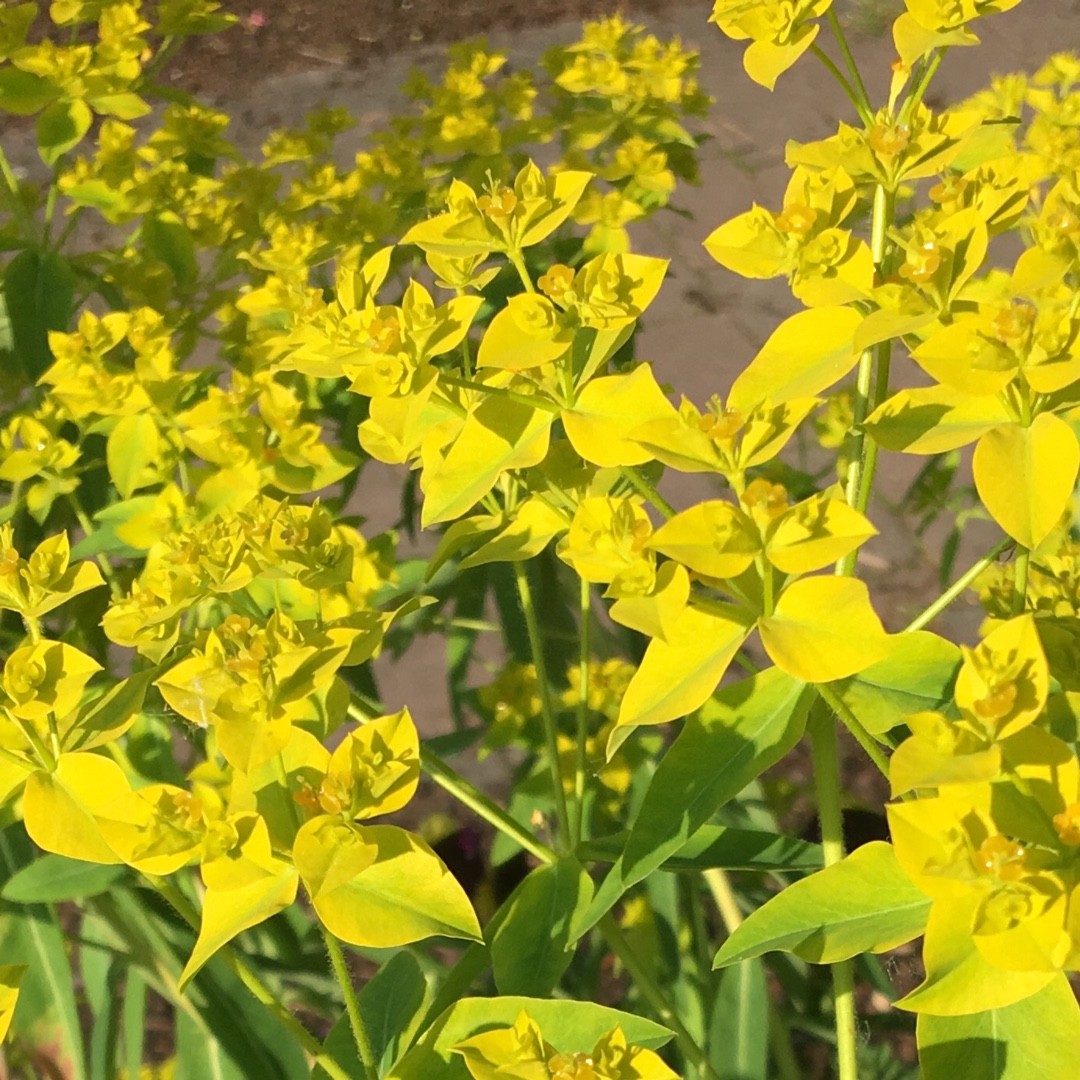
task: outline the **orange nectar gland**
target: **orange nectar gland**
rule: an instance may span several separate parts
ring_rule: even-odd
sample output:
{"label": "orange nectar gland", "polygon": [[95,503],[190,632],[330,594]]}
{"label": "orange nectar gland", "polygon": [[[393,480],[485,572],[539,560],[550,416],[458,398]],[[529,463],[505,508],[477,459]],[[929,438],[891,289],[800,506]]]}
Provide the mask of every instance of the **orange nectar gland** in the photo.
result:
{"label": "orange nectar gland", "polygon": [[743,494],[743,502],[753,516],[760,516],[767,520],[772,520],[787,510],[788,506],[787,490],[782,486],[759,478],[749,484]]}
{"label": "orange nectar gland", "polygon": [[736,409],[726,408],[719,415],[709,412],[703,413],[698,421],[698,426],[701,431],[715,441],[722,442],[732,438],[741,430],[745,422],[743,415]]}
{"label": "orange nectar gland", "polygon": [[569,267],[563,264],[554,264],[537,281],[537,285],[541,291],[551,299],[557,301],[561,300],[572,287],[575,272]]}
{"label": "orange nectar gland", "polygon": [[1026,851],[1020,844],[1001,835],[987,837],[975,854],[974,859],[977,870],[983,875],[995,877],[1004,882],[1015,882],[1025,874]]}
{"label": "orange nectar gland", "polygon": [[639,519],[634,522],[631,534],[632,538],[631,545],[631,550],[633,554],[639,554],[643,551],[652,531],[651,525],[648,521]]}
{"label": "orange nectar gland", "polygon": [[932,201],[940,205],[958,202],[962,197],[969,185],[968,181],[962,177],[955,175],[948,175],[929,190],[929,196]]}
{"label": "orange nectar gland", "polygon": [[1064,812],[1054,816],[1053,823],[1062,843],[1068,846],[1080,846],[1080,802],[1075,802],[1066,808]]}
{"label": "orange nectar gland", "polygon": [[294,801],[305,809],[316,812],[321,811],[327,814],[334,815],[343,813],[350,809],[352,804],[352,790],[337,777],[328,773],[323,779],[317,791],[304,779],[303,787],[293,795]]}
{"label": "orange nectar gland", "polygon": [[1015,682],[1010,680],[999,684],[991,685],[986,696],[974,702],[973,710],[979,718],[985,721],[990,721],[1002,719],[1010,713],[1015,705],[1018,694],[1018,689]]}
{"label": "orange nectar gland", "polygon": [[1044,221],[1047,228],[1065,237],[1070,237],[1080,232],[1080,216],[1071,207],[1063,206],[1050,213]]}
{"label": "orange nectar gland", "polygon": [[899,276],[915,284],[925,284],[932,280],[941,266],[942,258],[940,250],[935,240],[927,239],[917,246],[908,249],[906,261],[899,271]]}
{"label": "orange nectar gland", "polygon": [[172,794],[169,798],[172,808],[177,818],[183,818],[182,825],[187,831],[191,831],[203,822],[203,804],[198,797],[187,791],[180,791]]}
{"label": "orange nectar gland", "polygon": [[781,233],[802,236],[806,235],[812,228],[816,221],[818,214],[816,210],[806,205],[796,203],[785,206],[784,211],[775,219],[775,227]]}
{"label": "orange nectar gland", "polygon": [[1014,304],[1002,310],[993,317],[992,324],[994,335],[1000,342],[1013,349],[1023,346],[1029,337],[1037,315],[1035,308],[1028,304]]}
{"label": "orange nectar gland", "polygon": [[879,123],[870,129],[867,137],[870,145],[876,153],[886,156],[892,156],[903,152],[909,145],[911,134],[910,128],[905,124],[885,123]]}
{"label": "orange nectar gland", "polygon": [[401,346],[400,328],[397,318],[392,315],[384,319],[378,318],[373,319],[368,328],[368,338],[370,350],[382,354],[395,353],[399,351]]}
{"label": "orange nectar gland", "polygon": [[17,570],[20,557],[16,549],[9,547],[0,554],[0,576],[4,576],[13,573]]}
{"label": "orange nectar gland", "polygon": [[492,194],[481,196],[477,201],[477,205],[481,212],[496,222],[501,222],[510,217],[517,205],[517,197],[512,189],[504,187],[495,189]]}
{"label": "orange nectar gland", "polygon": [[551,1080],[596,1080],[596,1075],[593,1059],[583,1053],[567,1054],[560,1053],[553,1056],[548,1060],[547,1065]]}

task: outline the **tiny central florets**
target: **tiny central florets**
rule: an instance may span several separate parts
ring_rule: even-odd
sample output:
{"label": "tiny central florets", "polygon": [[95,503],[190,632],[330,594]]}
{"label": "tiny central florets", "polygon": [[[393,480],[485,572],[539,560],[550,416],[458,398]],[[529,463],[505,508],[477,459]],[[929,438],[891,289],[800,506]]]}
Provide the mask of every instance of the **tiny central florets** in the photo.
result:
{"label": "tiny central florets", "polygon": [[569,267],[563,264],[554,264],[537,280],[537,284],[541,291],[550,298],[557,301],[563,299],[566,293],[571,290],[574,278],[574,271]]}
{"label": "tiny central florets", "polygon": [[995,835],[986,839],[975,854],[975,864],[980,873],[989,877],[995,877],[1004,882],[1018,881],[1025,873],[1026,852],[1022,845],[1001,835]]}
{"label": "tiny central florets", "polygon": [[552,1080],[595,1080],[596,1076],[593,1059],[588,1055],[581,1053],[572,1054],[557,1054],[548,1060],[547,1065]]}
{"label": "tiny central florets", "polygon": [[796,203],[786,206],[775,222],[775,227],[782,233],[803,236],[811,230],[817,219],[818,213],[814,208],[801,204]]}
{"label": "tiny central florets", "polygon": [[504,221],[511,216],[517,206],[518,200],[513,190],[509,188],[504,187],[495,189],[490,195],[481,196],[477,201],[478,208],[488,217],[495,221],[500,222]]}
{"label": "tiny central florets", "polygon": [[1063,843],[1069,846],[1080,846],[1080,802],[1074,802],[1068,806],[1064,812],[1054,816],[1053,823],[1059,837]]}

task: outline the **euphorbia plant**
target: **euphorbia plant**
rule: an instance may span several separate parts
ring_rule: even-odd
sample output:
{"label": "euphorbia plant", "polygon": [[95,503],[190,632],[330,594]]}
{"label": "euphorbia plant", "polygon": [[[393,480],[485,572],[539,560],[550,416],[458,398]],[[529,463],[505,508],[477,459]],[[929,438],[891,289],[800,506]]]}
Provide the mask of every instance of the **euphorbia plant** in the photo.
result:
{"label": "euphorbia plant", "polygon": [[[1080,61],[1058,56],[1029,83],[1017,78],[939,114],[923,98],[948,47],[974,44],[976,20],[1014,4],[907,0],[888,102],[873,105],[828,0],[720,0],[713,21],[747,46],[746,71],[770,88],[807,51],[826,62],[858,114],[832,138],[788,147],[793,176],[779,209],[751,208],[704,240],[719,264],[751,278],[786,277],[805,308],[779,326],[724,397],[674,403],[650,364],[634,362],[632,336],[665,279],[666,261],[630,251],[626,222],[666,201],[687,135],[675,117],[696,105],[688,55],[609,19],[548,61],[558,90],[549,123],[532,125],[530,90],[512,78],[489,93],[499,60],[466,48],[425,115],[386,134],[344,175],[324,157],[345,120],[332,112],[269,142],[260,166],[233,161],[214,114],[172,111],[144,144],[121,122],[150,90],[134,40],[148,29],[133,5],[53,5],[53,21],[76,27],[71,47],[24,45],[32,4],[8,13],[12,63],[0,88],[39,116],[39,146],[55,177],[42,206],[10,177],[7,195],[26,248],[9,264],[4,287],[26,388],[12,399],[0,476],[12,486],[0,537],[0,596],[6,639],[0,703],[0,801],[13,822],[0,852],[48,852],[9,880],[9,900],[82,900],[81,974],[119,1030],[129,1075],[142,1063],[138,1004],[149,983],[219,1048],[213,1001],[238,979],[277,1019],[270,1067],[229,1050],[236,1068],[363,1077],[549,1080],[801,1075],[789,1029],[833,1023],[840,1080],[859,1076],[854,972],[892,993],[875,955],[924,935],[925,983],[897,1004],[917,1014],[924,1076],[1073,1076],[1080,1067],[1080,1018],[1064,972],[1077,966],[1073,910],[1080,817],[1074,690],[1076,568],[1067,515],[1080,461],[1071,415],[1080,405],[1080,185],[1073,116]],[[973,443],[977,495],[1006,536],[901,633],[887,633],[857,572],[881,451],[939,455]],[[525,880],[478,908],[421,835],[374,819],[404,810],[424,773],[498,834],[493,859],[525,854]],[[455,733],[422,742],[409,712],[383,708],[371,659],[436,629],[447,633]],[[402,524],[441,531],[430,559],[398,562],[391,537],[365,538],[349,503],[358,469],[408,464]],[[837,723],[891,781],[891,837],[845,854]],[[757,779],[809,733],[822,844],[783,836]],[[131,243],[95,257],[61,255],[52,239],[57,206],[139,224]],[[840,482],[827,484],[780,462],[786,446],[824,405]],[[983,642],[963,648],[924,629],[975,582],[991,615]],[[461,777],[447,756],[521,749],[506,806]],[[719,497],[676,509],[661,494],[664,469],[714,476]],[[471,687],[475,642],[482,632],[500,633],[509,662],[488,686]],[[94,302],[46,311],[29,283],[86,282]],[[128,991],[123,1016],[103,998],[97,954],[113,947]],[[548,171],[508,150],[558,129],[566,152]],[[34,957],[0,968],[0,1035]],[[1009,231],[1026,243],[1009,272],[989,268],[991,239]],[[94,1035],[89,1057],[95,1075],[116,1075],[119,1039]],[[934,385],[891,392],[893,356],[919,366]],[[342,942],[380,966],[359,995]],[[339,1021],[324,1039],[298,1021],[290,1004]],[[193,360],[195,340],[215,337],[225,372]],[[206,6],[166,8],[181,27],[205,28]],[[68,159],[101,111],[95,156]],[[822,18],[832,28],[846,75],[817,42]],[[826,1005],[809,964],[831,964],[833,992]],[[278,166],[306,165],[280,198]],[[158,896],[198,932],[192,939],[156,905]],[[202,1058],[180,1053],[179,1069],[198,1076]],[[324,985],[321,949],[328,950],[337,988]],[[82,1038],[69,1013],[66,1053]],[[657,730],[684,721],[670,746]]]}

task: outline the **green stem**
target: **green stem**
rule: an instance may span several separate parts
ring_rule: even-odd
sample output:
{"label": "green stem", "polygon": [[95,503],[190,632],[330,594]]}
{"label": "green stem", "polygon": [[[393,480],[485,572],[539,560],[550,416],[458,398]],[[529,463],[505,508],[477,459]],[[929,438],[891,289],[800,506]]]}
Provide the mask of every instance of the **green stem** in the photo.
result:
{"label": "green stem", "polygon": [[656,489],[638,469],[632,466],[626,466],[621,469],[622,476],[631,483],[634,488],[666,518],[670,519],[675,516],[675,510],[659,493]]}
{"label": "green stem", "polygon": [[426,747],[421,746],[421,765],[424,773],[449,794],[484,820],[542,862],[551,863],[557,861],[555,854],[545,845],[539,841],[505,811]]}
{"label": "green stem", "polygon": [[[77,520],[87,539],[94,534],[95,530],[92,522],[82,506],[76,492],[72,491],[66,495]],[[99,554],[96,559],[109,586],[114,599],[120,598],[123,592],[120,586],[112,566],[105,554]]]}
{"label": "green stem", "polygon": [[905,101],[901,111],[901,122],[908,122],[914,111],[922,101],[931,82],[942,62],[947,51],[947,47],[936,50],[933,57],[926,66],[918,83]]}
{"label": "green stem", "polygon": [[698,1044],[668,1000],[662,989],[641,961],[623,934],[610,911],[597,924],[612,951],[622,964],[662,1022],[674,1033],[681,1051],[686,1058],[706,1080],[719,1080],[705,1052]]}
{"label": "green stem", "polygon": [[[335,1080],[352,1080],[348,1071],[331,1055],[326,1051],[320,1041],[306,1029],[280,1001],[278,997],[229,946],[224,946],[216,953],[241,981],[253,996],[270,1011],[314,1060]],[[144,874],[144,878],[177,912],[192,929],[199,931],[201,917],[176,886],[165,879],[154,875]]]}
{"label": "green stem", "polygon": [[[825,867],[841,862],[845,853],[842,827],[840,771],[835,717],[827,713],[821,712],[812,717],[809,727]],[[838,1061],[838,1080],[858,1080],[857,1045],[853,971],[851,960],[831,964],[833,982]]]}
{"label": "green stem", "polygon": [[508,257],[518,274],[526,291],[533,294],[536,291],[528,272],[524,257],[520,251],[508,251]]}
{"label": "green stem", "polygon": [[[853,425],[856,432],[852,460],[849,466],[845,493],[848,504],[865,513],[871,497],[878,459],[878,447],[863,431],[864,420],[887,398],[891,361],[891,340],[864,350],[860,359],[857,378]],[[871,247],[877,278],[881,278],[888,254],[888,231],[895,215],[895,192],[880,184],[875,191],[871,230]],[[836,573],[848,577],[854,573],[858,554],[857,549],[838,561]]]}
{"label": "green stem", "polygon": [[889,766],[888,757],[836,691],[828,684],[815,684],[815,689],[822,700],[843,723],[885,778],[889,778]]}
{"label": "green stem", "polygon": [[557,732],[548,679],[542,639],[533,599],[524,564],[517,561],[514,565],[517,586],[536,672],[541,709],[558,824],[558,847],[560,851],[568,850],[572,834],[558,751]]}
{"label": "green stem", "polygon": [[377,1080],[378,1072],[369,1036],[360,1009],[357,993],[341,946],[337,939],[320,922],[320,928],[335,976],[343,992],[346,1010],[366,1080]]}
{"label": "green stem", "polygon": [[590,688],[589,679],[591,652],[590,634],[591,624],[591,584],[581,578],[579,602],[580,625],[579,682],[576,723],[576,753],[574,787],[574,812],[572,832],[572,842],[574,849],[581,843],[584,832],[588,725],[589,713],[588,701]]}
{"label": "green stem", "polygon": [[821,62],[832,75],[840,86],[855,108],[860,118],[867,127],[872,125],[872,117],[860,99],[856,90],[831,59],[816,43],[811,46],[811,51]]}
{"label": "green stem", "polygon": [[[471,350],[467,332],[462,339],[461,347],[463,364],[463,370],[465,378],[472,379],[473,373]],[[466,290],[458,288],[456,292],[457,297],[462,297],[466,295]]]}
{"label": "green stem", "polygon": [[2,147],[0,147],[0,174],[3,178],[9,194],[13,213],[18,220],[31,244],[36,246],[37,238],[37,228],[33,218],[22,199],[19,190],[19,185],[8,159]]}
{"label": "green stem", "polygon": [[840,22],[834,7],[830,7],[827,14],[827,21],[840,49],[861,105],[860,116],[865,111],[864,120],[869,122],[873,115],[872,103]]}
{"label": "green stem", "polygon": [[1023,613],[1026,601],[1030,568],[1031,550],[1025,547],[1020,547],[1017,553],[1013,595],[1011,609],[1012,616],[1018,616]]}
{"label": "green stem", "polygon": [[1015,542],[1010,538],[1005,538],[992,548],[990,552],[976,563],[905,628],[903,632],[908,633],[922,629],[930,623],[956,599],[993,564],[997,561],[998,557]]}

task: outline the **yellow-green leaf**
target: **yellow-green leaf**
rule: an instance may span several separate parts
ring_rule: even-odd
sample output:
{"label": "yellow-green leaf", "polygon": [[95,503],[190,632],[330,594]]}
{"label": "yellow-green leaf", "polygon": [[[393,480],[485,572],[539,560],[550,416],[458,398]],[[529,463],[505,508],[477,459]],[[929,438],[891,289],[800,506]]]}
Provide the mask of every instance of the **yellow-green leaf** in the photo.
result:
{"label": "yellow-green leaf", "polygon": [[419,838],[395,826],[351,826],[352,841],[344,835],[344,825],[318,817],[301,829],[294,847],[294,858],[319,919],[338,938],[361,947],[392,948],[435,936],[481,940],[481,931],[470,902],[460,885],[430,848]]}
{"label": "yellow-green leaf", "polygon": [[10,1027],[19,995],[19,990],[22,979],[28,969],[27,965],[0,965],[0,1044],[4,1041]]}
{"label": "yellow-green leaf", "polygon": [[489,563],[505,561],[515,562],[527,560],[539,554],[552,539],[569,529],[569,520],[538,497],[531,497],[517,508],[506,526],[458,564],[460,570]]}
{"label": "yellow-green leaf", "polygon": [[791,885],[753,912],[726,940],[714,959],[714,967],[721,967],[777,950],[790,952],[814,963],[834,963],[865,952],[885,952],[922,934],[932,902],[912,884],[900,866],[891,845],[881,842],[868,843],[841,861]]}
{"label": "yellow-green leaf", "polygon": [[562,412],[562,420],[568,437],[574,448],[585,460],[602,467],[637,466],[652,459],[652,454],[639,443],[628,437],[628,433],[642,424],[671,417],[675,412],[657,383],[649,365],[642,364],[629,373],[597,378],[585,386],[573,407]]}
{"label": "yellow-green leaf", "polygon": [[1072,1080],[1080,1074],[1080,1007],[1064,973],[1055,975],[1046,986],[1013,1004],[960,1017],[918,1016],[917,1033],[921,1071],[924,1080],[1044,1080]]}
{"label": "yellow-green leaf", "polygon": [[812,397],[831,386],[851,371],[859,358],[853,343],[863,316],[852,307],[822,307],[803,311],[788,319],[777,328],[754,359],[735,381],[728,400],[728,407],[748,412],[765,400],[777,405],[796,398]]}
{"label": "yellow-green leaf", "polygon": [[987,961],[976,948],[972,935],[975,914],[983,899],[977,892],[970,893],[949,900],[939,899],[933,904],[927,924],[923,952],[926,977],[922,984],[897,1002],[898,1007],[933,1016],[957,1016],[1005,1008],[1033,995],[1051,983],[1059,974],[1053,971],[1016,972],[1003,970]]}
{"label": "yellow-green leaf", "polygon": [[449,450],[424,469],[420,483],[425,495],[421,521],[426,526],[455,518],[465,513],[490,491],[504,470],[534,466],[546,457],[553,413],[517,402],[498,398],[489,398],[476,407],[467,419],[460,433]]}
{"label": "yellow-green leaf", "polygon": [[707,612],[688,606],[669,630],[666,640],[655,639],[650,644],[623,697],[616,727],[612,733],[608,748],[609,757],[625,739],[635,726],[663,723],[687,715],[702,705],[711,695],[748,633],[750,625],[745,615],[737,609],[729,608],[721,613]]}
{"label": "yellow-green leaf", "polygon": [[975,483],[981,500],[1000,526],[1024,547],[1036,548],[1056,525],[1069,503],[1080,468],[1080,446],[1070,426],[1054,414],[1043,413],[1027,428],[1014,424],[1003,425],[984,434],[976,448],[973,461]]}
{"label": "yellow-green leaf", "polygon": [[161,452],[161,440],[157,425],[152,416],[146,413],[138,413],[121,418],[109,436],[106,447],[106,458],[110,476],[122,497],[129,498],[136,489],[156,481],[157,475],[151,468],[158,459]]}
{"label": "yellow-green leaf", "polygon": [[96,820],[96,815],[116,799],[128,793],[130,788],[122,770],[112,759],[89,753],[62,754],[54,772],[38,770],[29,776],[24,793],[24,822],[31,839],[44,850],[89,862],[115,864],[122,861],[107,843]]}
{"label": "yellow-green leaf", "polygon": [[719,500],[710,500],[695,505],[671,518],[650,539],[647,546],[681,563],[697,573],[714,578],[733,578],[744,572],[753,562],[761,547],[760,533],[748,515],[731,503]]}
{"label": "yellow-green leaf", "polygon": [[957,449],[970,443],[999,425],[1008,423],[1011,418],[1005,407],[996,396],[972,396],[946,386],[940,385],[900,391],[886,401],[866,420],[865,429],[884,449],[921,454],[933,454]]}
{"label": "yellow-green leaf", "polygon": [[867,518],[842,500],[822,493],[804,501],[791,508],[779,519],[766,544],[766,556],[771,563],[786,574],[801,574],[822,568],[855,550],[878,532]]}
{"label": "yellow-green leaf", "polygon": [[787,587],[780,597],[773,615],[759,620],[761,638],[768,655],[780,668],[797,679],[812,683],[828,682],[852,675],[883,659],[889,651],[889,638],[871,604],[868,590],[864,582],[835,576],[819,576],[799,580]]}

